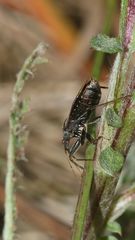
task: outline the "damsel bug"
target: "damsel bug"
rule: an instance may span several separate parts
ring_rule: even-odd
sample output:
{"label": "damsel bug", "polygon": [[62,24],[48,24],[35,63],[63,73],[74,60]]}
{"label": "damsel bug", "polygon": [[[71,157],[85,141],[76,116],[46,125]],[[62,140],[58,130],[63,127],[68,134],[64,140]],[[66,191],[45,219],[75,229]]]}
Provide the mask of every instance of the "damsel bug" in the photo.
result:
{"label": "damsel bug", "polygon": [[[97,106],[101,106],[109,104],[114,102],[114,100],[105,103],[99,104],[99,102],[101,98],[101,88],[107,88],[105,87],[100,87],[100,86],[97,81],[96,81],[92,79],[90,81],[86,82],[77,95],[72,105],[69,116],[65,121],[63,127],[63,141],[65,152],[68,153],[70,161],[74,163],[76,166],[80,166],[74,161],[74,159],[78,160],[74,155],[81,145],[83,145],[86,138],[89,142],[93,143],[97,143],[97,139],[95,139],[88,133],[86,128],[86,124],[90,123],[91,124],[95,122],[99,117],[95,117],[94,119],[91,119],[93,115],[93,111]],[[117,100],[122,100],[120,99],[131,97],[131,95],[127,95],[116,99]]]}
{"label": "damsel bug", "polygon": [[[95,141],[87,131],[86,129],[86,125],[88,122],[93,113],[93,109],[97,106],[100,100],[101,96],[101,88],[97,81],[96,81],[92,79],[86,83],[84,85],[77,95],[72,105],[70,112],[69,117],[65,120],[63,128],[63,141],[65,152],[67,152],[69,156],[69,159],[77,165],[74,161],[73,159],[76,159],[74,155],[77,150],[78,150],[80,146],[84,144],[86,138],[89,142],[95,143]],[[95,120],[97,119],[93,119],[93,121]]]}

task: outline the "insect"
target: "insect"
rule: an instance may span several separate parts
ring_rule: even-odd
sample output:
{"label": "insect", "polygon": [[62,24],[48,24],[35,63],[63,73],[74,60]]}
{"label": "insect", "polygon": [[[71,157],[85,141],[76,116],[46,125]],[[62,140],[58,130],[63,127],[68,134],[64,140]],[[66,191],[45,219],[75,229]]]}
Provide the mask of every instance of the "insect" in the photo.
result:
{"label": "insect", "polygon": [[[77,95],[73,103],[70,111],[69,116],[65,121],[63,127],[63,141],[65,152],[68,153],[69,157],[70,160],[75,163],[73,159],[77,159],[74,155],[77,150],[78,150],[80,146],[84,144],[85,140],[86,139],[92,143],[95,143],[95,141],[87,131],[86,126],[89,120],[93,113],[93,109],[97,106],[101,98],[101,88],[99,84],[96,80],[91,79],[90,81],[86,82]],[[95,120],[94,118],[93,121]]]}

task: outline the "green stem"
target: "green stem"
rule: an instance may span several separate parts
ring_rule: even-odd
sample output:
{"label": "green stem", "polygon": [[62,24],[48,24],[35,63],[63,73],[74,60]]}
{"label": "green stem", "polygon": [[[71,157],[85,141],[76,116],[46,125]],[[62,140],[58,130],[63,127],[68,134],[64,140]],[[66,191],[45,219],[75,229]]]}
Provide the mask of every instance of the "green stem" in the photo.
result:
{"label": "green stem", "polygon": [[[104,139],[97,145],[95,158],[94,177],[94,188],[92,188],[91,193],[92,202],[91,209],[91,217],[88,221],[92,223],[89,229],[88,238],[90,240],[96,239],[96,236],[101,234],[105,227],[106,223],[107,216],[114,194],[115,190],[120,174],[120,173],[112,177],[105,173],[100,165],[99,158],[102,151],[109,146],[111,146],[114,141],[115,145],[114,148],[124,156],[127,154],[128,149],[130,141],[131,141],[133,132],[135,132],[135,111],[134,106],[131,106],[125,114],[124,112],[124,117],[122,117],[123,121],[123,127],[119,130],[120,129],[115,129],[107,125],[105,114],[105,109],[104,111],[100,128],[100,135],[104,136]],[[129,62],[129,58],[125,57],[123,60],[123,54],[118,54],[115,61],[111,77],[109,92],[108,101],[116,96],[116,97],[123,93],[123,88],[117,92],[115,85],[117,81],[122,81],[124,87],[126,80],[126,76],[122,77],[126,71],[128,67]],[[119,111],[120,111],[121,106],[120,104]],[[122,68],[121,66],[122,63]]]}
{"label": "green stem", "polygon": [[[103,30],[102,32],[107,35],[110,33],[112,25],[114,15],[117,3],[116,0],[107,0],[106,3],[106,13],[105,20],[103,26]],[[93,66],[92,73],[93,78],[97,79],[98,81],[99,79],[100,75],[104,59],[105,53],[101,52],[96,52],[95,54]]]}
{"label": "green stem", "polygon": [[10,119],[10,127],[9,140],[7,157],[8,159],[7,171],[5,193],[6,198],[5,203],[5,225],[3,233],[3,239],[6,240],[10,240],[14,239],[15,221],[15,214],[16,210],[15,203],[15,198],[14,194],[15,190],[15,178],[14,180],[15,172],[15,139],[13,133],[12,135],[13,123],[12,119]]}
{"label": "green stem", "polygon": [[5,218],[3,234],[3,240],[12,240],[14,239],[15,231],[16,209],[15,192],[15,172],[16,168],[15,166],[16,160],[17,147],[17,141],[19,138],[19,133],[17,133],[18,126],[22,127],[22,125],[21,121],[23,116],[22,109],[20,106],[20,95],[23,89],[25,83],[29,78],[32,73],[33,75],[33,68],[38,64],[40,59],[40,63],[46,62],[46,59],[42,59],[42,58],[44,54],[45,46],[41,43],[33,52],[30,57],[27,58],[18,75],[17,78],[12,97],[12,104],[11,111],[9,119],[9,140],[8,144],[7,161],[7,171],[5,185]]}
{"label": "green stem", "polygon": [[122,45],[124,41],[125,31],[126,22],[127,12],[128,0],[122,0],[121,3],[121,9],[120,18],[119,31],[119,35]]}
{"label": "green stem", "polygon": [[[86,218],[86,214],[88,205],[90,188],[91,186],[93,175],[93,165],[91,161],[86,161],[84,169],[85,169],[83,175],[80,189],[80,193],[78,199],[78,201],[76,209],[76,213],[74,219],[73,229],[72,234],[72,240],[79,240],[82,238],[84,231],[84,225]],[[107,5],[106,14],[103,31],[107,34],[109,33],[112,25],[112,21],[115,7],[116,7],[116,1],[112,0],[107,1]],[[96,54],[94,66],[92,75],[97,79],[99,78],[100,73],[103,60],[104,56],[104,53],[98,52]],[[89,160],[93,159],[94,147],[93,145],[90,145],[88,150],[87,148],[87,151],[86,158],[91,159]]]}
{"label": "green stem", "polygon": [[[89,229],[86,234],[87,236],[85,239],[93,240],[99,238],[102,234],[105,228],[108,218],[107,216],[113,199],[116,187],[120,174],[120,172],[113,176],[108,175],[102,168],[100,164],[100,155],[105,148],[112,146],[113,149],[120,153],[124,156],[126,156],[130,145],[132,140],[132,134],[135,133],[135,112],[134,107],[130,103],[130,107],[127,105],[129,109],[126,112],[126,108],[121,104],[115,104],[117,111],[122,114],[123,125],[121,129],[115,129],[107,124],[104,110],[101,123],[99,136],[104,136],[102,140],[98,142],[96,149],[94,163],[95,161],[94,171],[94,175],[93,184],[91,188],[90,197],[90,215],[87,220],[86,230]],[[115,61],[110,79],[109,88],[109,93],[107,101],[119,98],[122,94],[126,95],[127,91],[126,91],[129,86],[126,81],[127,73],[128,68],[131,57],[131,53],[129,50],[126,54],[123,50],[123,52],[118,54]],[[128,1],[123,0],[121,4],[120,32],[120,40],[123,45],[126,24],[126,20],[127,8]],[[131,90],[133,90],[131,86]],[[129,81],[130,84],[130,78]]]}
{"label": "green stem", "polygon": [[[86,157],[87,159],[88,155],[89,155],[90,161],[86,161],[85,163],[85,167],[84,169],[87,169],[87,174],[85,170],[84,170],[83,174],[82,179],[80,190],[80,194],[79,195],[78,200],[75,217],[74,220],[72,236],[72,240],[78,240],[82,238],[84,225],[86,213],[87,211],[88,202],[89,198],[89,190],[91,185],[93,174],[93,168],[91,160],[93,157],[93,155],[95,147],[96,146],[90,145],[90,148],[87,150],[91,153],[89,154],[88,153],[87,151]],[[90,157],[91,155],[91,159]]]}

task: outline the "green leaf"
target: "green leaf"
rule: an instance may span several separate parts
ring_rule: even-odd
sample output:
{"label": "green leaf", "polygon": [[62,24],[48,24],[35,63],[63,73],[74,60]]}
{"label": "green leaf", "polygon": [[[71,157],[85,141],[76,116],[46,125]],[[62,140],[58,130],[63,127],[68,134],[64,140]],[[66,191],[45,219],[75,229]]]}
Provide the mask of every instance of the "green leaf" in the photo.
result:
{"label": "green leaf", "polygon": [[121,226],[118,222],[114,221],[115,222],[108,222],[107,227],[106,226],[107,231],[111,232],[112,233],[116,233],[120,235],[122,235]]}
{"label": "green leaf", "polygon": [[20,107],[20,111],[22,115],[23,115],[29,111],[29,109],[30,99],[28,98],[26,99],[25,99],[21,102]]}
{"label": "green leaf", "polygon": [[124,159],[123,155],[119,152],[115,150],[111,147],[108,147],[104,149],[101,153],[100,158],[100,162],[101,166],[107,174],[112,175],[110,176],[115,176],[121,169],[123,165]]}
{"label": "green leaf", "polygon": [[[121,216],[128,208],[134,206],[135,202],[135,184],[134,184],[130,187],[128,186],[126,190],[122,193],[119,196],[113,203],[113,211],[111,212],[110,219],[111,222],[115,220]],[[127,169],[129,175],[129,168],[128,170]],[[134,166],[133,169],[134,171]]]}
{"label": "green leaf", "polygon": [[117,114],[113,108],[108,108],[106,112],[106,117],[107,123],[110,127],[111,126],[115,128],[119,128],[122,127],[122,120],[118,114]]}
{"label": "green leaf", "polygon": [[34,65],[38,65],[42,64],[47,63],[49,62],[47,58],[43,57],[40,57],[40,56],[36,58],[34,62]]}
{"label": "green leaf", "polygon": [[99,239],[102,240],[117,240],[119,239],[113,236],[106,236]]}
{"label": "green leaf", "polygon": [[91,44],[91,48],[92,47],[98,51],[99,51],[112,54],[112,53],[116,53],[121,51],[122,49],[122,47],[120,43],[120,40],[116,38],[111,38],[106,35],[102,34],[98,34],[97,36],[92,38],[90,44]]}

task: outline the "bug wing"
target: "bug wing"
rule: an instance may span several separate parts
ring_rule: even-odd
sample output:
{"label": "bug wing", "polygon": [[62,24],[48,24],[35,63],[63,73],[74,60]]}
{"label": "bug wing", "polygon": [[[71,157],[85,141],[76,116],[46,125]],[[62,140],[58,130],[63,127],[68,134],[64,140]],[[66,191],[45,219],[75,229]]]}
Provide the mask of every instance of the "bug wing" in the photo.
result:
{"label": "bug wing", "polygon": [[82,106],[83,98],[82,100],[83,94],[86,88],[90,83],[90,81],[87,81],[79,91],[75,99],[74,100],[72,105],[71,108],[69,116],[67,123],[68,125],[68,122],[72,121],[70,120],[75,120],[80,117],[81,112],[85,109],[82,109],[82,107],[86,108],[86,106]]}

